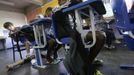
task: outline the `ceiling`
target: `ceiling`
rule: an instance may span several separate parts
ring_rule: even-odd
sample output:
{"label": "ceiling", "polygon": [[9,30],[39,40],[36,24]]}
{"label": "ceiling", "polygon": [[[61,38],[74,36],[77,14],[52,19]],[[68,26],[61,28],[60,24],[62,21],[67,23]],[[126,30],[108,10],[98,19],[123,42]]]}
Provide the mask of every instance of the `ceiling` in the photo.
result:
{"label": "ceiling", "polygon": [[[11,7],[13,9],[18,9],[22,11],[22,10],[26,10],[31,7],[35,8],[40,6],[43,5],[43,4],[48,2],[52,0],[0,0],[0,10],[4,10],[2,9],[6,10],[10,10],[8,9],[9,7],[11,11]],[[5,7],[5,8],[4,9],[4,7]]]}

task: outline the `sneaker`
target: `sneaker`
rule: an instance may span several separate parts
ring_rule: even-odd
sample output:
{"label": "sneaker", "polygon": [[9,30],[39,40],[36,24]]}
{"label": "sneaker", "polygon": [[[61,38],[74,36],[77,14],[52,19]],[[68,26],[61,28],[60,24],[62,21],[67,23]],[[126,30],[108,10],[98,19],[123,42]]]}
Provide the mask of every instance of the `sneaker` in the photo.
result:
{"label": "sneaker", "polygon": [[118,44],[120,44],[122,42],[118,40],[113,41]]}
{"label": "sneaker", "polygon": [[46,61],[46,64],[51,64],[51,61]]}
{"label": "sneaker", "polygon": [[55,60],[51,63],[53,64],[57,64],[62,60],[58,59],[53,59]]}
{"label": "sneaker", "polygon": [[109,47],[107,48],[109,49],[114,49],[116,47],[112,45]]}
{"label": "sneaker", "polygon": [[103,60],[95,59],[93,63],[94,65],[98,67],[103,66]]}
{"label": "sneaker", "polygon": [[109,47],[105,44],[104,47],[107,48]]}
{"label": "sneaker", "polygon": [[46,64],[51,64],[53,61],[53,59],[51,58],[47,58],[46,60]]}
{"label": "sneaker", "polygon": [[32,55],[28,54],[27,53],[26,58],[28,58]]}
{"label": "sneaker", "polygon": [[99,70],[95,70],[97,71],[93,74],[96,75],[103,75]]}
{"label": "sneaker", "polygon": [[112,45],[109,47],[108,45],[104,45],[105,48],[110,49],[114,49],[115,47],[116,46]]}

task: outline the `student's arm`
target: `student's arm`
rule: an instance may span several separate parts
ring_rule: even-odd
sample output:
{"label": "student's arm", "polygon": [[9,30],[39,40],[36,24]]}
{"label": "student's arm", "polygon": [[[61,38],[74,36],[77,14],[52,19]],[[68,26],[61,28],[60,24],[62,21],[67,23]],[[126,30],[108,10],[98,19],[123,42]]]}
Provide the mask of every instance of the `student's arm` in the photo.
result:
{"label": "student's arm", "polygon": [[16,43],[17,39],[16,34],[14,33],[9,32],[9,37],[12,38]]}

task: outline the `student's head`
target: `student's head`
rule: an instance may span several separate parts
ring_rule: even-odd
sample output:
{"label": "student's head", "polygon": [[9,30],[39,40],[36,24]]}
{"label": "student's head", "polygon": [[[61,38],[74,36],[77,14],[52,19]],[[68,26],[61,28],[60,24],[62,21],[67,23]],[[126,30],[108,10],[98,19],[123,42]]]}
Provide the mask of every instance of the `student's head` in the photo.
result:
{"label": "student's head", "polygon": [[15,30],[15,28],[13,24],[14,23],[9,22],[5,22],[3,25],[4,28],[8,30],[13,31]]}
{"label": "student's head", "polygon": [[67,2],[69,0],[58,0],[58,3],[60,6]]}
{"label": "student's head", "polygon": [[52,13],[52,7],[48,7],[46,10],[46,15],[45,16],[47,17],[51,17]]}

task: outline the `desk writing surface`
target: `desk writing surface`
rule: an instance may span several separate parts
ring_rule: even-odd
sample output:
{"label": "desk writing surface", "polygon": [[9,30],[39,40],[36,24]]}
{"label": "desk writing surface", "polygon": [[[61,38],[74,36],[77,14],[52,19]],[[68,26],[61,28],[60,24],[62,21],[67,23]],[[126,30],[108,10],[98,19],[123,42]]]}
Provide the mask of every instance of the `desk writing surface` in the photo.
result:
{"label": "desk writing surface", "polygon": [[0,36],[0,41],[2,39],[6,39],[6,37],[2,36]]}
{"label": "desk writing surface", "polygon": [[5,46],[6,41],[6,37],[2,36],[0,36],[0,50],[6,50],[6,44]]}

